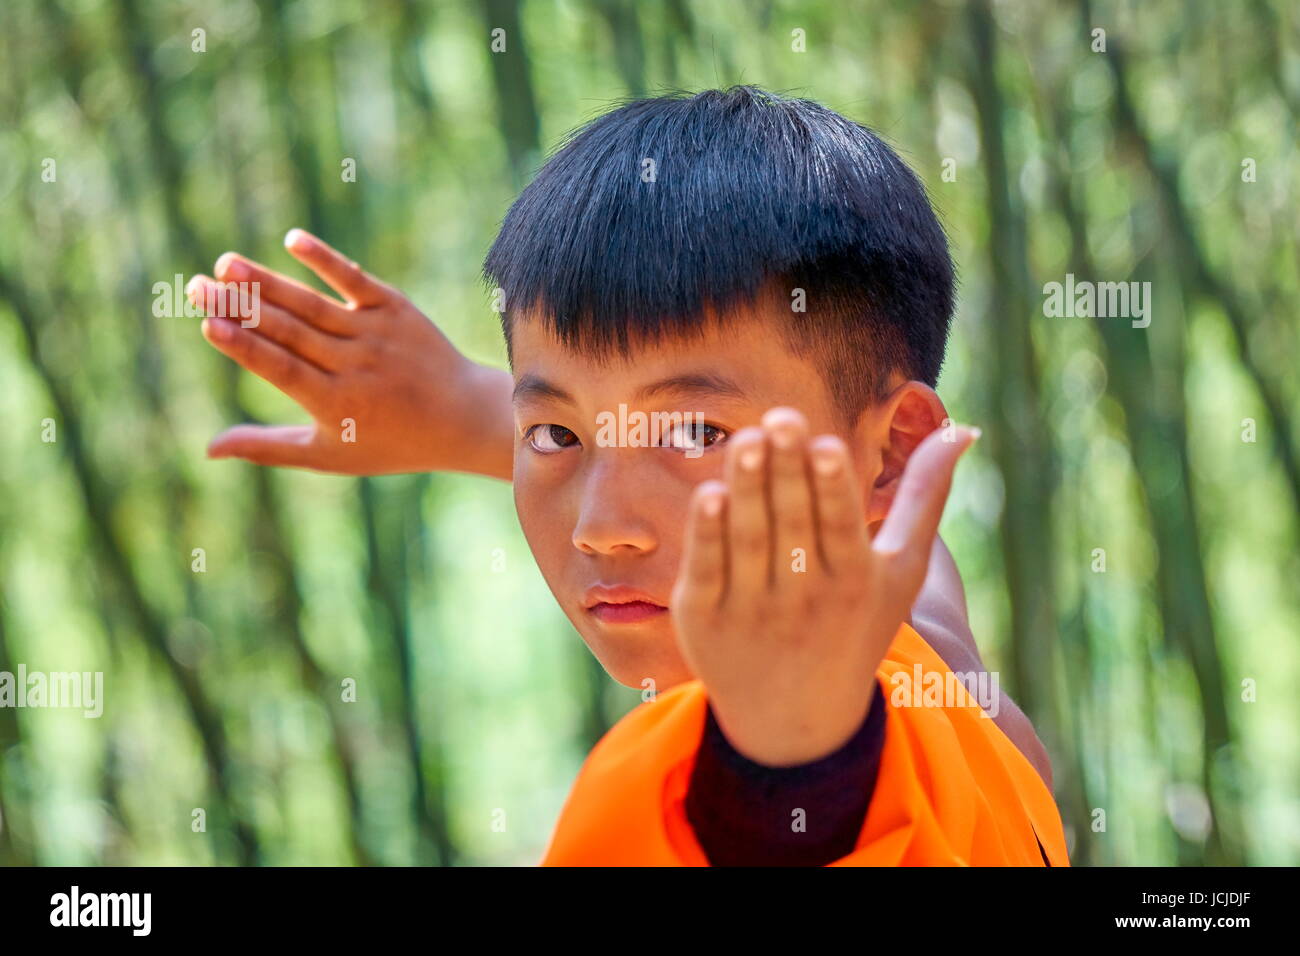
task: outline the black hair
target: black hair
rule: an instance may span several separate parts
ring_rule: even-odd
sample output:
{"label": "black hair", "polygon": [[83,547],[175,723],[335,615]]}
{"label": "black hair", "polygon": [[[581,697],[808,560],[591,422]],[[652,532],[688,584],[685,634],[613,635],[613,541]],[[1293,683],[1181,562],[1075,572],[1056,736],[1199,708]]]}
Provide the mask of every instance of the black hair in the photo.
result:
{"label": "black hair", "polygon": [[[777,294],[791,311],[787,340],[798,353],[816,356],[837,406],[852,417],[879,397],[892,370],[935,386],[943,360],[952,312],[954,277],[946,237],[918,178],[874,132],[817,103],[741,87],[635,100],[601,116],[572,134],[513,203],[484,264],[485,277],[503,291],[502,325],[509,349],[511,316],[534,309],[566,345],[602,354],[628,354],[635,343],[697,332],[706,314],[723,315],[765,293]],[[803,289],[806,313],[791,307]]]}

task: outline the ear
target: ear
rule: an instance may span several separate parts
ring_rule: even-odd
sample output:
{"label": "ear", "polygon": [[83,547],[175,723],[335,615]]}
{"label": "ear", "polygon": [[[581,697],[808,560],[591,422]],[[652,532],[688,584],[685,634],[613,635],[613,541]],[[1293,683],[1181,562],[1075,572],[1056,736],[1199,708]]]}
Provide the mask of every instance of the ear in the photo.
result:
{"label": "ear", "polygon": [[908,460],[921,441],[937,429],[952,424],[943,402],[932,388],[922,382],[913,380],[899,384],[876,409],[874,414],[864,415],[858,427],[864,431],[858,436],[859,446],[876,449],[873,459],[878,465],[873,483],[867,492],[867,518],[869,526],[874,527],[887,516]]}

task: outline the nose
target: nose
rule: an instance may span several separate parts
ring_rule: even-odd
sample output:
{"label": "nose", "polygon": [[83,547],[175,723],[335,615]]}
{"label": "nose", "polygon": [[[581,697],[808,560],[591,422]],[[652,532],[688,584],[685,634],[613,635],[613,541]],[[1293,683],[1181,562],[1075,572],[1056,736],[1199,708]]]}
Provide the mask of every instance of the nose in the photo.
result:
{"label": "nose", "polygon": [[634,472],[626,467],[634,462],[619,461],[631,457],[614,451],[591,465],[584,483],[578,517],[572,535],[572,542],[579,551],[592,555],[619,555],[648,554],[654,551],[658,542],[651,516],[653,504],[646,500],[645,485],[634,480]]}

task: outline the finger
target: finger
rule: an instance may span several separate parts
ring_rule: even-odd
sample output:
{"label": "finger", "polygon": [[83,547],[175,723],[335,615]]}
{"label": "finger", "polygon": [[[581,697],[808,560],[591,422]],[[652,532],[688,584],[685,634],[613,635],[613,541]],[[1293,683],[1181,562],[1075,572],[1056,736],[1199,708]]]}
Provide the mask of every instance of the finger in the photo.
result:
{"label": "finger", "polygon": [[285,246],[292,255],[310,268],[325,282],[348,301],[358,306],[367,307],[380,305],[387,302],[392,292],[387,286],[367,273],[355,262],[346,257],[316,237],[300,229],[291,229],[285,238]]}
{"label": "finger", "polygon": [[765,490],[767,449],[765,434],[761,428],[744,428],[731,438],[725,467],[728,489],[727,537],[730,566],[729,591],[753,591],[765,589],[769,581],[771,564],[768,510]]}
{"label": "finger", "polygon": [[950,430],[945,428],[934,431],[914,450],[907,463],[892,505],[873,543],[873,552],[894,559],[900,571],[910,577],[918,570],[922,577],[928,565],[930,552],[946,502],[957,460],[980,434],[978,429],[963,427]]}
{"label": "finger", "polygon": [[866,531],[866,519],[860,492],[855,480],[847,447],[843,441],[834,435],[822,435],[810,442],[810,454],[813,472],[819,548],[822,559],[831,573],[852,573],[863,566],[869,544]]}
{"label": "finger", "polygon": [[812,495],[809,483],[807,448],[808,431],[806,419],[795,409],[782,407],[769,410],[763,417],[762,424],[767,432],[771,454],[769,469],[769,490],[775,570],[787,566],[795,549],[802,549],[805,555],[816,552],[817,544],[814,529]]}
{"label": "finger", "polygon": [[[251,317],[240,320],[240,328],[252,329],[320,368],[329,371],[341,367],[344,357],[345,340],[322,332],[277,306],[262,302]],[[221,285],[201,274],[195,277],[186,289],[191,301],[201,308],[212,301],[212,287]]]}
{"label": "finger", "polygon": [[238,323],[227,319],[210,317],[203,320],[202,330],[205,337],[213,346],[245,368],[272,384],[310,411],[317,406],[322,398],[329,393],[331,377],[313,365],[250,329],[242,329]]}
{"label": "finger", "polygon": [[301,283],[233,252],[225,252],[214,265],[214,274],[221,282],[255,283],[259,299],[278,305],[300,319],[328,333],[340,336],[349,336],[355,333],[358,321],[344,305]]}
{"label": "finger", "polygon": [[238,458],[262,465],[316,468],[323,467],[320,450],[314,445],[315,427],[310,425],[280,426],[239,425],[231,428],[215,437],[209,445],[207,452],[209,459]]}
{"label": "finger", "polygon": [[680,573],[681,586],[678,593],[680,601],[686,608],[714,609],[719,605],[726,590],[727,562],[724,512],[727,498],[727,486],[721,481],[707,481],[700,484],[693,494],[689,510],[685,549]]}

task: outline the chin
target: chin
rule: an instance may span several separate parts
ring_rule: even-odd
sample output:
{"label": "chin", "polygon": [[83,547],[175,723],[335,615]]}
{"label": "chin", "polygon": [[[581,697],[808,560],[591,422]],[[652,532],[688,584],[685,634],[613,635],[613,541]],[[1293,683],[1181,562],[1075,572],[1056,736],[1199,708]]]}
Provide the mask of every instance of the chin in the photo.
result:
{"label": "chin", "polygon": [[648,628],[611,629],[587,622],[587,626],[579,627],[579,632],[590,650],[613,679],[624,686],[638,690],[646,690],[645,679],[652,679],[657,693],[694,678],[681,656],[671,626]]}

